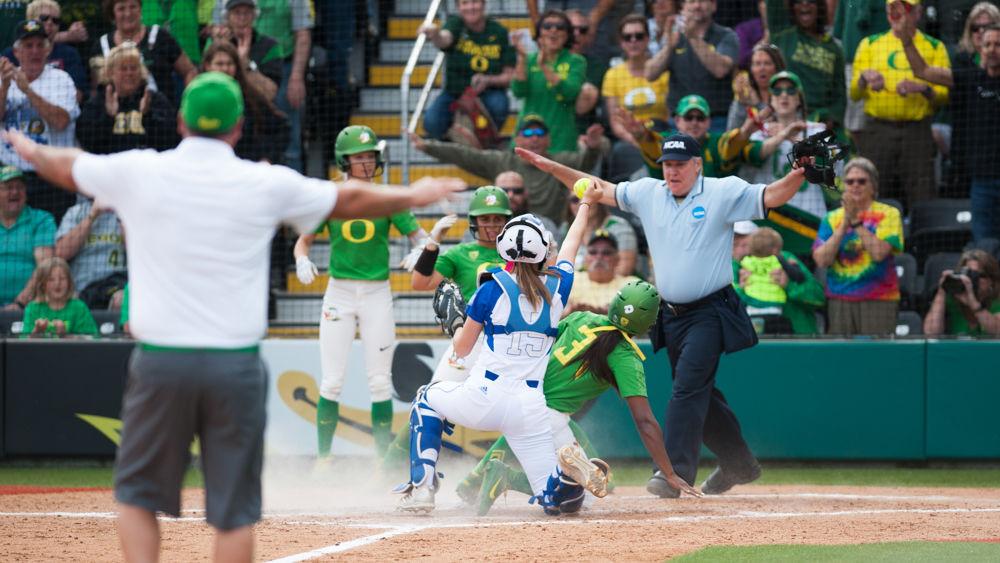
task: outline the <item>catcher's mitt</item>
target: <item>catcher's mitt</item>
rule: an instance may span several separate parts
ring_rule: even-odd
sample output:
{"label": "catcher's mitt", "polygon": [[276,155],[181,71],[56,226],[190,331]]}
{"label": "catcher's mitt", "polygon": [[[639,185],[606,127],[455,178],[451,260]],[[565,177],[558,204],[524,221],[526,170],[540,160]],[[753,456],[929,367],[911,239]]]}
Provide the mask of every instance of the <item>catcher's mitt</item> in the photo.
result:
{"label": "catcher's mitt", "polygon": [[444,280],[437,287],[433,298],[432,305],[435,315],[443,330],[448,336],[453,336],[458,328],[464,324],[466,316],[465,311],[466,304],[458,287],[454,282]]}

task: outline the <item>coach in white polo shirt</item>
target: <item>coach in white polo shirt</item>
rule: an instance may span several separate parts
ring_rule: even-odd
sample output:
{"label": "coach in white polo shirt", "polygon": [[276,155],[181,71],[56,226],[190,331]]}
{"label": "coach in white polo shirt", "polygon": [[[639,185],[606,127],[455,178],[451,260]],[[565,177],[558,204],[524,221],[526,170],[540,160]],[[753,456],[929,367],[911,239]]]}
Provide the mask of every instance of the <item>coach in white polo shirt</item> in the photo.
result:
{"label": "coach in white polo shirt", "polygon": [[[701,148],[693,137],[678,134],[664,140],[660,160],[665,180],[647,178],[615,185],[561,165],[528,151],[516,148],[518,155],[572,187],[579,178],[590,178],[605,190],[601,203],[615,205],[638,216],[645,231],[653,261],[657,288],[664,301],[659,319],[650,336],[655,350],[666,346],[672,369],[673,388],[666,419],[665,445],[677,474],[693,485],[702,441],[718,456],[719,466],[702,485],[703,493],[720,494],[736,484],[747,483],[760,476],[760,468],[742,437],[738,420],[715,385],[715,376],[720,354],[749,347],[758,342],[753,327],[732,286],[732,247],[734,222],[764,218],[767,210],[785,204],[797,191],[804,178],[804,170],[797,168],[770,185],[751,185],[737,177],[703,178]],[[649,491],[662,497],[676,498],[679,494],[657,472],[646,486]]]}
{"label": "coach in white polo shirt", "polygon": [[193,437],[199,437],[206,492],[206,521],[216,529],[215,560],[250,561],[253,553],[252,524],[261,517],[261,474],[267,376],[256,347],[266,330],[269,245],[277,225],[284,222],[307,234],[328,218],[380,217],[434,202],[465,186],[460,180],[421,180],[411,188],[374,188],[358,179],[338,184],[306,178],[288,168],[240,160],[232,152],[242,129],[243,96],[236,81],[223,73],[202,73],[186,87],[177,124],[184,141],[171,151],[135,150],[101,157],[70,149],[42,146],[19,133],[6,134],[18,153],[50,181],[70,191],[78,190],[113,208],[125,226],[130,278],[131,331],[140,342],[131,358],[122,415],[124,425],[115,470],[115,496],[120,504],[119,533],[126,561],[153,561],[160,545],[156,512],[180,515],[180,489]]}

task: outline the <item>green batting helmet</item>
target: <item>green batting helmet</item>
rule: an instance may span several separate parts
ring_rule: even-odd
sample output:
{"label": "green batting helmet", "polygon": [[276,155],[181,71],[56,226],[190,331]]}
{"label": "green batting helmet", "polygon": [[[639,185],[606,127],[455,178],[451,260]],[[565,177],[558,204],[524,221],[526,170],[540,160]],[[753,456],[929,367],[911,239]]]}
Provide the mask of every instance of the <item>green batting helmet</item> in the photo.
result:
{"label": "green batting helmet", "polygon": [[470,231],[475,238],[478,226],[477,217],[485,215],[503,215],[508,217],[512,216],[512,212],[507,194],[503,189],[495,186],[490,185],[481,187],[474,191],[472,200],[470,201],[468,214]]}
{"label": "green batting helmet", "polygon": [[335,146],[335,161],[338,167],[346,171],[349,167],[347,156],[371,151],[376,153],[376,166],[382,166],[381,151],[378,145],[379,139],[372,129],[363,125],[352,125],[341,130],[336,139]]}
{"label": "green batting helmet", "polygon": [[660,297],[656,288],[645,281],[636,280],[626,283],[616,294],[609,305],[608,316],[614,326],[631,335],[639,335],[647,332],[656,320],[660,304]]}

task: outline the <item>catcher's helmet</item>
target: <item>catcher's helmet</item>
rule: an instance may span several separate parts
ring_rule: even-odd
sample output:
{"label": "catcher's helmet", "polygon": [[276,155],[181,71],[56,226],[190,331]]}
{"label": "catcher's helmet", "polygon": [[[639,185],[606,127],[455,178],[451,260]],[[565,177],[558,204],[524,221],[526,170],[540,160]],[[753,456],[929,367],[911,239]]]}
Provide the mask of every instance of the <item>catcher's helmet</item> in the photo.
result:
{"label": "catcher's helmet", "polygon": [[340,169],[346,171],[349,167],[347,156],[371,151],[376,153],[376,166],[380,168],[383,164],[381,150],[379,146],[379,139],[372,129],[363,125],[352,125],[341,130],[336,139],[335,146],[335,162]]}
{"label": "catcher's helmet", "polygon": [[478,238],[476,231],[478,227],[478,222],[477,217],[485,215],[503,215],[509,217],[512,215],[508,196],[504,190],[495,186],[489,185],[478,188],[474,193],[469,205],[469,228],[474,238]]}
{"label": "catcher's helmet", "polygon": [[521,262],[537,264],[543,262],[547,256],[551,236],[537,217],[529,213],[516,217],[507,223],[497,238],[497,250],[501,257],[512,262]]}
{"label": "catcher's helmet", "polygon": [[637,335],[646,333],[656,320],[660,304],[660,297],[656,288],[645,281],[636,280],[626,283],[616,294],[609,305],[608,316],[614,326],[631,335]]}

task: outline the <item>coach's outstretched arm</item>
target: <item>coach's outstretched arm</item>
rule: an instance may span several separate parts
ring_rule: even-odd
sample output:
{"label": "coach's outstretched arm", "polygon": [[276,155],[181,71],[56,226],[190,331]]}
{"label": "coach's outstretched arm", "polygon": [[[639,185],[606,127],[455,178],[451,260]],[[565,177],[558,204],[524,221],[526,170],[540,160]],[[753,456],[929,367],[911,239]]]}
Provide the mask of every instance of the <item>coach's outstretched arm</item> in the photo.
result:
{"label": "coach's outstretched arm", "polygon": [[615,184],[602,180],[597,177],[571,168],[528,150],[519,147],[514,150],[521,159],[556,178],[568,188],[572,189],[576,181],[582,178],[590,178],[594,184],[601,188],[603,192],[600,203],[611,206],[618,206],[615,197]]}
{"label": "coach's outstretched arm", "polygon": [[369,218],[385,217],[404,210],[426,206],[444,199],[451,199],[459,192],[463,191],[468,187],[462,179],[444,177],[440,178],[424,177],[409,186],[375,185],[365,181],[353,179],[337,184],[338,190],[337,200],[330,217],[334,219]]}
{"label": "coach's outstretched arm", "polygon": [[25,160],[34,166],[36,173],[49,182],[67,191],[76,192],[78,189],[72,176],[72,166],[78,156],[84,153],[81,149],[74,148],[54,147],[46,145],[40,145],[16,130],[7,130],[1,135],[10,143],[18,154]]}
{"label": "coach's outstretched arm", "polygon": [[773,209],[785,204],[795,195],[805,179],[805,172],[804,168],[798,167],[792,169],[787,175],[766,186],[764,194],[764,205],[766,209]]}

